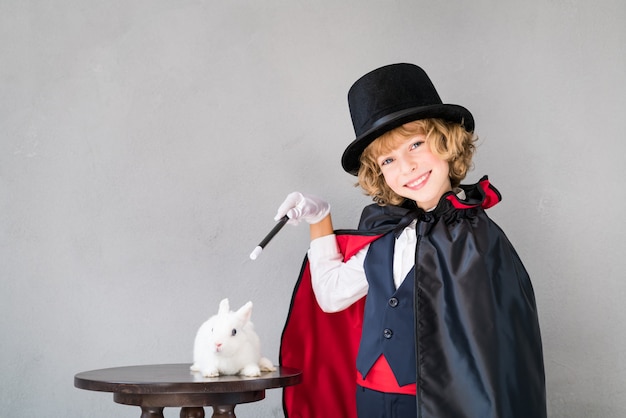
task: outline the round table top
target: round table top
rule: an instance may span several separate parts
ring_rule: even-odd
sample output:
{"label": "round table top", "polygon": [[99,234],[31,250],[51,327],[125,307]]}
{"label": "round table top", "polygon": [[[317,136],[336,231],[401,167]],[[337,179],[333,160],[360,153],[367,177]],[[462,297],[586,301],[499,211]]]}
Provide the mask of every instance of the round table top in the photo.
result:
{"label": "round table top", "polygon": [[302,371],[293,368],[279,367],[273,372],[264,372],[258,377],[233,376],[203,377],[199,374],[190,371],[191,364],[160,364],[156,365],[142,365],[111,368],[82,372],[75,375],[74,382],[75,387],[86,390],[136,394],[196,393],[222,393],[256,391],[293,385],[300,383],[302,379]]}

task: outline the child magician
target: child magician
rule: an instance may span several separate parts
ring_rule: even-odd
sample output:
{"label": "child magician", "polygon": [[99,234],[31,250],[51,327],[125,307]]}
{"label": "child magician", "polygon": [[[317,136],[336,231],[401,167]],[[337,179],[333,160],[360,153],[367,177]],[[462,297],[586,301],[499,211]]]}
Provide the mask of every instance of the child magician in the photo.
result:
{"label": "child magician", "polygon": [[356,138],[347,146],[340,162],[345,172],[358,177],[358,184],[375,202],[363,209],[357,230],[334,230],[329,203],[317,196],[296,192],[289,194],[277,211],[276,220],[287,214],[292,225],[304,221],[310,225],[311,244],[293,296],[281,343],[281,365],[303,369],[303,383],[284,390],[284,408],[286,417],[431,418],[546,418],[545,379],[540,331],[534,293],[529,276],[505,233],[484,212],[501,200],[501,195],[485,175],[477,184],[461,184],[471,166],[476,140],[473,115],[463,106],[443,103],[428,75],[416,65],[402,63],[385,66],[368,73],[354,83],[347,96]]}

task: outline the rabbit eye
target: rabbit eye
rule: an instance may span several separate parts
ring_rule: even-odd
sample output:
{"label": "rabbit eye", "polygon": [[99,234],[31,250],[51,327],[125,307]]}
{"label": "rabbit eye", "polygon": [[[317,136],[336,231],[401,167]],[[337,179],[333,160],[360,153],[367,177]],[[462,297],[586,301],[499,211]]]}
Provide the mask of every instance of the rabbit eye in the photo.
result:
{"label": "rabbit eye", "polygon": [[233,336],[235,336],[237,334],[237,330],[236,329],[232,329],[231,334]]}

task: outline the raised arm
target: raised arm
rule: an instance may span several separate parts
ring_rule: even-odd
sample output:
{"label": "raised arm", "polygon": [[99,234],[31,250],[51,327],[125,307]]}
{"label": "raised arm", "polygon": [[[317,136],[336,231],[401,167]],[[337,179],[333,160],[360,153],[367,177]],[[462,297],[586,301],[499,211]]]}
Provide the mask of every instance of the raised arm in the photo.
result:
{"label": "raised arm", "polygon": [[312,285],[316,298],[321,309],[327,312],[335,312],[346,308],[367,294],[368,285],[363,268],[363,260],[367,251],[367,246],[345,263],[335,238],[330,212],[330,205],[325,201],[315,196],[294,192],[289,194],[279,208],[275,218],[277,220],[287,215],[290,224],[296,225],[302,220],[306,221],[310,226],[311,245],[308,253],[310,266]]}

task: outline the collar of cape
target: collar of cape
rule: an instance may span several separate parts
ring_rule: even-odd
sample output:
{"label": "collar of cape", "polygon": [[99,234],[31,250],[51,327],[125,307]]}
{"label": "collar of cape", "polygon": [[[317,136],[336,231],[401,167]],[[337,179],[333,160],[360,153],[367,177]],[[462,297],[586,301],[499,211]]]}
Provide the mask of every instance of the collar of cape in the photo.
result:
{"label": "collar of cape", "polygon": [[391,205],[381,206],[377,204],[372,204],[364,208],[358,227],[358,232],[366,234],[383,234],[393,230],[399,233],[415,219],[423,220],[434,219],[453,213],[457,214],[480,209],[486,209],[492,207],[501,201],[502,197],[498,190],[491,184],[487,176],[483,176],[477,183],[469,185],[462,185],[458,186],[465,192],[465,199],[461,200],[454,192],[450,191],[446,193],[441,197],[437,206],[431,211],[427,212],[417,206],[414,201],[406,200],[400,205]]}

